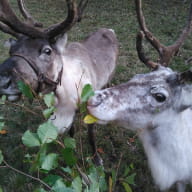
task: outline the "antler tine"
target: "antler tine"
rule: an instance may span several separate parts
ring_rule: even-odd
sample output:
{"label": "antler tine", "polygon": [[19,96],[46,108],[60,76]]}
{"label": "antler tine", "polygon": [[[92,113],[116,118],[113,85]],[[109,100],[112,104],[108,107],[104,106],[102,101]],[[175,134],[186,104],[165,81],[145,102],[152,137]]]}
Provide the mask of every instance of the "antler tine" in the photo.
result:
{"label": "antler tine", "polygon": [[183,30],[181,34],[177,40],[173,45],[169,46],[169,48],[173,50],[174,54],[176,54],[179,50],[179,49],[183,44],[186,39],[190,33],[191,32],[192,18],[192,0],[190,6],[189,11],[189,15],[187,21],[186,27]]}
{"label": "antler tine", "polygon": [[24,1],[25,0],[16,0],[18,1],[18,5],[21,13],[23,16],[27,21],[30,25],[37,27],[43,27],[42,23],[37,22],[28,11],[25,6]]}
{"label": "antler tine", "polygon": [[138,20],[140,27],[144,34],[146,39],[147,39],[154,48],[158,51],[159,55],[159,64],[166,66],[169,64],[173,56],[177,53],[179,49],[182,45],[187,36],[190,32],[191,31],[192,17],[192,4],[191,6],[188,20],[187,25],[180,36],[178,40],[174,44],[170,46],[166,46],[160,43],[160,42],[148,29],[146,25],[144,16],[142,11],[142,7],[141,0],[135,0],[136,7],[136,11]]}
{"label": "antler tine", "polygon": [[45,33],[36,28],[25,23],[20,21],[19,19],[15,14],[9,4],[7,0],[1,0],[0,3],[0,21],[6,25],[10,28],[17,33],[20,33],[33,38],[43,38],[47,35]]}
{"label": "antler tine", "polygon": [[83,12],[87,5],[89,0],[84,0],[86,1],[82,0],[81,0],[79,4],[78,5],[78,15],[77,22],[80,22],[81,21]]}
{"label": "antler tine", "polygon": [[142,42],[144,37],[144,35],[143,31],[140,31],[137,35],[136,43],[136,47],[139,59],[147,66],[151,68],[155,69],[160,65],[157,63],[152,61],[148,58],[145,56]]}
{"label": "antler tine", "polygon": [[142,5],[141,0],[135,0],[136,8],[137,17],[141,30],[144,32],[145,36],[145,37],[151,44],[159,53],[160,54],[161,54],[161,50],[164,49],[164,45],[162,45],[158,39],[149,31],[146,25],[145,18],[143,14],[142,7]]}
{"label": "antler tine", "polygon": [[[66,32],[71,29],[71,28],[76,22],[81,20],[82,14],[87,4],[88,0],[85,0],[84,4],[83,0],[79,3],[78,10],[76,5],[75,0],[66,0],[67,4],[68,12],[67,18],[63,21],[61,23],[55,24],[47,28],[48,29],[41,30],[38,28],[34,28],[36,27],[40,27],[40,24],[34,20],[32,16],[30,14],[25,7],[24,2],[24,0],[17,0],[21,12],[24,18],[27,19],[28,23],[27,23],[20,21],[10,6],[8,2],[8,0],[0,0],[0,22],[4,23],[3,28],[1,25],[0,29],[5,32],[17,37],[16,33],[22,34],[33,38],[47,38],[52,41],[55,37]],[[8,27],[5,28],[4,24]]]}
{"label": "antler tine", "polygon": [[74,1],[75,0],[66,0],[67,2],[68,11],[68,15],[66,19],[62,22],[58,24],[52,26],[45,30],[46,33],[49,39],[52,39],[57,36],[61,34],[63,34],[67,32],[69,30],[70,30],[77,20],[77,7]]}
{"label": "antler tine", "polygon": [[5,33],[7,33],[17,38],[18,38],[22,35],[18,33],[17,33],[10,28],[6,25],[2,23],[0,23],[0,30],[4,32]]}

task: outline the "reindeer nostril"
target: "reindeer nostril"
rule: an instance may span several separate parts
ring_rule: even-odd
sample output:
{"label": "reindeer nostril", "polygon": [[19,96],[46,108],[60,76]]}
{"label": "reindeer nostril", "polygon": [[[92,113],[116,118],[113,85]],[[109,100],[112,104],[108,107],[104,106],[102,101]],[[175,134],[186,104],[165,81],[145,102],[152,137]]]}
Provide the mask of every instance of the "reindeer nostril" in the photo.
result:
{"label": "reindeer nostril", "polygon": [[91,106],[97,106],[101,104],[105,98],[105,95],[104,95],[100,93],[97,94],[91,98],[88,102],[88,105]]}
{"label": "reindeer nostril", "polygon": [[5,83],[4,81],[3,89],[8,89],[11,83],[11,79],[7,79]]}

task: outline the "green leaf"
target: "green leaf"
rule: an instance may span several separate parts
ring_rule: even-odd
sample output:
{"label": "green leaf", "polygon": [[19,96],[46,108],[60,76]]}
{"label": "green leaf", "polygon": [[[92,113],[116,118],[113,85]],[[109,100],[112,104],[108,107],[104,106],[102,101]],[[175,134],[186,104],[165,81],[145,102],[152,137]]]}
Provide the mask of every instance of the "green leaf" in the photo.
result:
{"label": "green leaf", "polygon": [[50,143],[57,138],[58,134],[57,128],[49,121],[48,122],[44,122],[46,123],[40,125],[37,131],[37,133],[40,139],[42,144],[46,143]]}
{"label": "green leaf", "polygon": [[5,124],[4,122],[0,122],[0,131],[4,128]]}
{"label": "green leaf", "polygon": [[124,168],[124,172],[122,176],[123,178],[126,177],[127,177],[131,170],[129,166],[127,166]]}
{"label": "green leaf", "polygon": [[0,165],[2,163],[4,158],[3,157],[2,151],[0,149]]}
{"label": "green leaf", "polygon": [[87,112],[87,104],[88,103],[84,102],[79,105],[80,113],[84,113]]}
{"label": "green leaf", "polygon": [[64,144],[66,148],[68,148],[75,149],[76,147],[76,143],[75,139],[70,137],[66,137],[64,140]]}
{"label": "green leaf", "polygon": [[30,87],[28,87],[30,86],[26,84],[22,81],[19,81],[17,82],[18,88],[24,95],[30,99],[33,99],[33,94]]}
{"label": "green leaf", "polygon": [[117,174],[115,169],[112,169],[112,179],[113,183],[116,183],[116,174]]}
{"label": "green leaf", "polygon": [[125,178],[125,181],[130,184],[134,185],[135,184],[134,180],[135,180],[136,173],[134,173],[129,176]]}
{"label": "green leaf", "polygon": [[72,172],[72,169],[71,168],[67,166],[66,168],[62,167],[61,166],[61,170],[62,170],[66,173],[70,174],[71,176]]}
{"label": "green leaf", "polygon": [[0,100],[0,104],[5,104],[6,99],[7,99],[6,95],[3,95]]}
{"label": "green leaf", "polygon": [[72,183],[72,188],[73,188],[75,192],[82,192],[82,181],[80,177],[79,176],[75,178]]}
{"label": "green leaf", "polygon": [[132,192],[132,190],[128,183],[124,182],[122,182],[122,184],[125,190],[125,192]]}
{"label": "green leaf", "polygon": [[47,151],[48,145],[46,144],[42,145],[41,144],[39,151],[35,156],[35,159],[34,159],[30,169],[30,171],[34,172],[35,171],[39,171],[39,170],[41,167],[42,163],[44,160],[47,154]]}
{"label": "green leaf", "polygon": [[86,102],[90,97],[94,95],[94,92],[92,86],[90,84],[86,84],[83,88],[81,95],[81,102]]}
{"label": "green leaf", "polygon": [[66,186],[62,180],[60,179],[61,180],[57,180],[55,184],[52,188],[53,191],[56,192],[74,192],[74,190],[70,188],[66,187]]}
{"label": "green leaf", "polygon": [[129,167],[133,170],[134,168],[134,164],[132,162]]}
{"label": "green leaf", "polygon": [[51,186],[55,185],[56,181],[62,179],[60,176],[56,175],[53,175],[52,174],[48,175],[45,179],[43,179],[44,182]]}
{"label": "green leaf", "polygon": [[77,160],[77,159],[74,154],[74,151],[70,148],[66,148],[64,149],[62,155],[63,153],[63,157],[65,162],[68,166],[72,166],[76,164]]}
{"label": "green leaf", "polygon": [[58,154],[52,153],[51,153],[47,155],[44,159],[42,163],[41,168],[44,170],[49,171],[57,167],[58,163]]}
{"label": "green leaf", "polygon": [[42,188],[38,188],[40,189],[37,189],[33,192],[48,192]]}
{"label": "green leaf", "polygon": [[28,130],[27,130],[22,137],[22,141],[25,146],[30,147],[40,146],[40,141],[36,133],[33,133]]}
{"label": "green leaf", "polygon": [[101,190],[99,190],[104,192],[107,191],[108,186],[107,185],[105,174],[104,169],[101,165],[100,167],[97,167],[97,171],[99,176],[98,181],[99,179],[98,183],[99,181],[99,186]]}
{"label": "green leaf", "polygon": [[3,190],[0,185],[0,192],[3,192]]}
{"label": "green leaf", "polygon": [[47,119],[50,117],[55,110],[55,107],[53,106],[49,108],[44,110],[43,113],[44,117]]}
{"label": "green leaf", "polygon": [[52,107],[54,104],[55,103],[54,94],[53,92],[50,93],[45,95],[44,98],[43,98],[45,103],[47,107]]}
{"label": "green leaf", "polygon": [[[91,167],[90,167],[88,176],[91,181],[90,190],[91,191],[106,192],[108,188],[108,187],[107,183],[105,179],[105,175],[104,168],[101,166],[97,167],[93,166]],[[112,185],[112,181],[111,179],[111,183]]]}

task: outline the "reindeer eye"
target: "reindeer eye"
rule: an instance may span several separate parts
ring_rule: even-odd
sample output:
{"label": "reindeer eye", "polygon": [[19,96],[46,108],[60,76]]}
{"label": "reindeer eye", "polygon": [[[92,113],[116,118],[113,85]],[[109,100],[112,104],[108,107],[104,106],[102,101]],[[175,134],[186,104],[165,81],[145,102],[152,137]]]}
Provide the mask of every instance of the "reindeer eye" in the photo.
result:
{"label": "reindeer eye", "polygon": [[166,100],[166,96],[163,94],[161,93],[157,93],[152,96],[159,102],[164,102]]}
{"label": "reindeer eye", "polygon": [[43,48],[43,53],[47,55],[51,55],[52,51],[50,48],[45,48],[44,50]]}

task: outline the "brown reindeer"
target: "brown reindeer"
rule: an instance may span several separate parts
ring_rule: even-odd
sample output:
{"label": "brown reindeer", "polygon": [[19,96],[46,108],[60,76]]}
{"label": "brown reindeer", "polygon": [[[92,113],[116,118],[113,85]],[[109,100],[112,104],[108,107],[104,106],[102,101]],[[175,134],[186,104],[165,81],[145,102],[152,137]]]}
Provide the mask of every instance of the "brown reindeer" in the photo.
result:
{"label": "brown reindeer", "polygon": [[[18,0],[19,6],[22,14],[26,19],[25,23],[18,18],[11,8],[7,0],[0,0],[0,30],[17,38],[18,39],[11,44],[10,53],[10,57],[0,65],[0,95],[7,95],[8,100],[15,101],[19,99],[21,94],[17,86],[17,81],[21,79],[28,83],[36,93],[42,92],[47,93],[53,91],[55,95],[55,104],[56,110],[51,118],[54,125],[58,127],[59,133],[64,133],[70,129],[74,118],[77,107],[78,99],[84,85],[91,84],[95,90],[103,87],[110,80],[115,68],[118,50],[118,45],[114,30],[102,28],[97,31],[90,34],[86,39],[81,42],[77,42],[67,43],[67,39],[66,32],[70,30],[75,23],[80,20],[87,1],[81,1],[78,8],[74,0],[66,0],[68,9],[68,14],[66,19],[45,29],[42,28],[41,24],[34,20],[25,7],[22,0]],[[93,147],[96,153],[95,144]]]}
{"label": "brown reindeer", "polygon": [[[138,36],[137,41],[137,49],[139,57],[146,65],[154,69],[151,73],[135,75],[129,82],[117,86],[102,90],[96,92],[94,96],[88,101],[88,109],[90,113],[98,119],[98,123],[105,123],[114,122],[126,128],[137,132],[140,139],[143,145],[154,180],[161,190],[166,190],[177,183],[177,192],[185,192],[185,183],[192,183],[192,152],[191,148],[192,144],[192,85],[188,82],[192,82],[192,70],[180,73],[172,71],[170,68],[166,67],[172,58],[181,46],[191,30],[192,16],[192,4],[190,8],[189,18],[186,26],[182,32],[178,40],[172,45],[167,47],[161,44],[153,34],[147,29],[141,7],[141,0],[135,0],[138,19],[140,25],[141,31]],[[156,49],[159,53],[160,57],[158,62],[153,62],[145,56],[142,46],[142,40],[144,36]]]}

